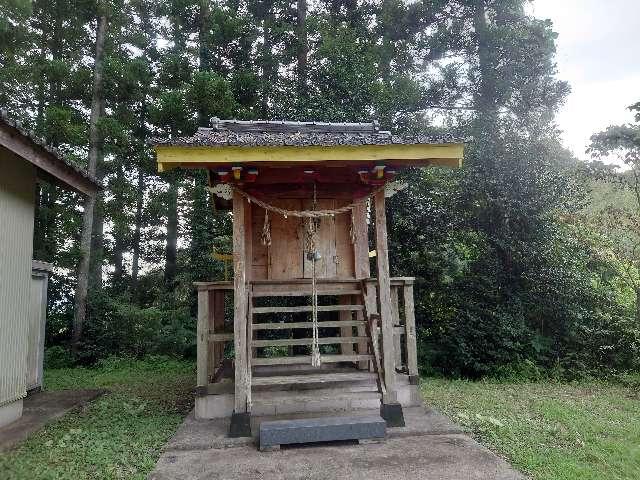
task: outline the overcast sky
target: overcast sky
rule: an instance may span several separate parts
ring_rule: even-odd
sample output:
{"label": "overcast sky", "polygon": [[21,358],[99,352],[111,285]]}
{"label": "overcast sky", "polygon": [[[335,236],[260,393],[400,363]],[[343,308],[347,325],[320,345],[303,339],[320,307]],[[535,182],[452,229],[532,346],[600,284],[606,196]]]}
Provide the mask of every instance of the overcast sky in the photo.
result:
{"label": "overcast sky", "polygon": [[625,108],[640,100],[640,0],[535,0],[531,9],[536,17],[552,19],[555,31],[559,34],[557,42],[558,53],[557,57],[559,77],[569,82],[572,91],[558,117],[558,123],[563,132],[563,143],[579,158],[586,158],[585,150],[592,134],[610,125],[633,121],[633,115]]}

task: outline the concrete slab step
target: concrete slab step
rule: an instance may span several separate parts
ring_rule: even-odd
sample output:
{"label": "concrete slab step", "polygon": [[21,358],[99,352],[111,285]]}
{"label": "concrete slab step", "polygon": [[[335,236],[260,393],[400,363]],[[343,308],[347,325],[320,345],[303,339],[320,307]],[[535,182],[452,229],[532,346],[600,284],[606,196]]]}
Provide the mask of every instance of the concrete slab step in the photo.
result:
{"label": "concrete slab step", "polygon": [[267,450],[276,449],[283,445],[335,441],[374,439],[383,439],[386,434],[386,422],[379,416],[347,416],[343,417],[325,417],[304,419],[261,422],[259,429],[259,440],[260,450]]}

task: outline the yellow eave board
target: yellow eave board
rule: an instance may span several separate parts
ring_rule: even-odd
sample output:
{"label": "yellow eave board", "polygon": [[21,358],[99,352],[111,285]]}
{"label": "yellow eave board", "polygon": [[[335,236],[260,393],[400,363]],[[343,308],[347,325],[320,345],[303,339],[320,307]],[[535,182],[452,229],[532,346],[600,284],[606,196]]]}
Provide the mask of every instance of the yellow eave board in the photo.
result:
{"label": "yellow eave board", "polygon": [[378,161],[387,161],[410,166],[425,166],[429,165],[459,168],[462,164],[464,144],[396,144],[390,145],[326,146],[315,146],[299,147],[295,146],[259,147],[229,146],[220,147],[208,146],[168,146],[159,145],[155,147],[159,173],[178,167],[202,167],[226,164],[266,163],[271,164],[297,164],[327,162],[348,162],[352,163]]}

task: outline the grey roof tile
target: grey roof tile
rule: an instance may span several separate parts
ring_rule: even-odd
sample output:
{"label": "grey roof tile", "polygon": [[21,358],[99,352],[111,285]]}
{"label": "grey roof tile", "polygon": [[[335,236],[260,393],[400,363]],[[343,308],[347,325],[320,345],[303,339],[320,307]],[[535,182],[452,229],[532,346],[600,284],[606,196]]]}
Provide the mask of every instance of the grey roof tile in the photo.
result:
{"label": "grey roof tile", "polygon": [[99,183],[94,176],[90,175],[86,170],[79,167],[69,160],[64,158],[62,152],[57,148],[47,144],[45,140],[37,136],[33,130],[27,130],[21,122],[10,117],[5,109],[0,109],[0,123],[8,126],[18,131],[23,136],[29,139],[37,148],[41,149],[75,171],[76,173],[99,186]]}
{"label": "grey roof tile", "polygon": [[337,123],[315,122],[263,121],[220,120],[213,118],[211,128],[199,128],[194,135],[164,139],[160,138],[153,139],[152,143],[156,145],[189,146],[210,146],[214,147],[235,146],[249,147],[264,146],[293,146],[297,147],[324,146],[395,145],[464,143],[464,141],[451,135],[431,136],[425,135],[403,136],[392,135],[389,131],[380,131],[377,122],[369,123]]}

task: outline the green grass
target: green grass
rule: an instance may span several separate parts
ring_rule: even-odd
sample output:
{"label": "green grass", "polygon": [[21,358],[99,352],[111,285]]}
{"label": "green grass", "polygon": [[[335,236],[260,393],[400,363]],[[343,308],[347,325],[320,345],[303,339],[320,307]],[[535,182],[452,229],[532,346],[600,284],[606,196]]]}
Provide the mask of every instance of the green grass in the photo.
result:
{"label": "green grass", "polygon": [[49,390],[91,388],[106,388],[109,393],[80,410],[67,415],[32,436],[16,450],[0,455],[0,476],[3,480],[22,479],[143,479],[153,468],[160,454],[161,447],[175,431],[190,408],[192,401],[191,391],[195,381],[195,369],[193,363],[160,358],[150,358],[144,361],[115,359],[105,362],[97,369],[77,368],[45,371],[45,388]]}
{"label": "green grass", "polygon": [[[478,382],[425,379],[421,387],[427,404],[438,409],[460,424],[480,441],[536,480],[601,480],[640,479],[640,379],[629,378],[626,383],[584,382],[572,384],[551,382],[523,383]],[[83,368],[49,370],[45,371],[45,388],[52,390],[75,388],[106,388],[110,393],[51,424],[32,436],[16,450],[0,455],[0,479],[143,479],[154,467],[162,446],[174,432],[191,407],[195,373],[194,363],[160,358],[142,360],[113,359],[93,369]]]}
{"label": "green grass", "polygon": [[478,382],[425,379],[421,387],[426,403],[448,415],[472,434],[482,443],[501,455],[517,468],[538,480],[623,480],[640,480],[640,403],[639,382],[630,385],[590,382],[572,384],[547,382],[525,383]]}

